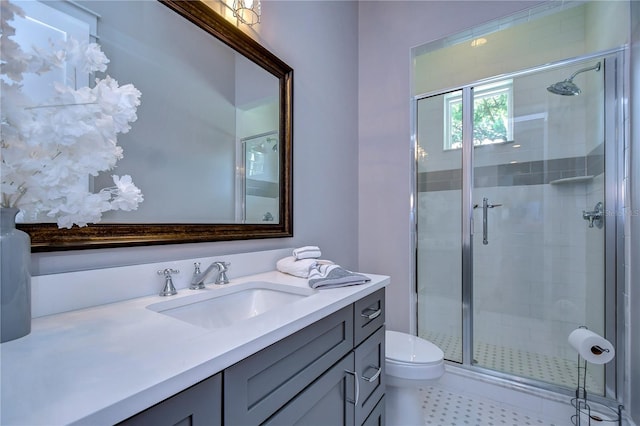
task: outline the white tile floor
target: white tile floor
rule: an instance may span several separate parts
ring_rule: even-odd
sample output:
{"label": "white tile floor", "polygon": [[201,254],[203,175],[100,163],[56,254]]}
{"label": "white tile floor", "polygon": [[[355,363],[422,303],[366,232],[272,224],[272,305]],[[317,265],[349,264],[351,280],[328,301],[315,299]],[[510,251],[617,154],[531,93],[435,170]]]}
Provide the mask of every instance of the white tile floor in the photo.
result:
{"label": "white tile floor", "polygon": [[423,402],[424,426],[496,426],[500,425],[519,426],[533,425],[544,426],[562,426],[571,424],[569,417],[566,423],[559,423],[542,417],[533,413],[528,413],[520,408],[486,398],[461,394],[453,391],[441,388],[436,385],[420,389],[421,398]]}

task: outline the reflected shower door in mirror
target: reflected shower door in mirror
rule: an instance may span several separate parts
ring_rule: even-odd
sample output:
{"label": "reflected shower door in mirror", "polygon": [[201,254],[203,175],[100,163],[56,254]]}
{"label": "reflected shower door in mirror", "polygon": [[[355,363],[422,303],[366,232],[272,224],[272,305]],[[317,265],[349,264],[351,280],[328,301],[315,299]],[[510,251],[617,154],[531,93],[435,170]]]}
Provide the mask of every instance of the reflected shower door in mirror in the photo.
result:
{"label": "reflected shower door in mirror", "polygon": [[[190,242],[291,236],[292,69],[201,1],[69,1],[57,0],[44,2],[15,1],[21,7],[36,3],[86,30],[82,35],[86,41],[98,43],[109,59],[108,74],[122,84],[132,83],[143,94],[130,132],[118,135],[118,143],[124,150],[116,169],[89,179],[89,184],[94,192],[113,185],[112,174],[130,175],[144,195],[144,200],[135,211],[107,211],[100,222],[81,229],[59,230],[46,216],[20,226],[31,235],[34,251],[107,246]],[[253,135],[268,135],[271,149],[267,156],[259,152],[258,145],[249,144],[256,160],[261,155],[268,173],[251,177],[238,176],[244,170],[246,141]],[[58,29],[64,38],[70,33],[65,29]],[[58,23],[44,23],[57,28]]]}
{"label": "reflected shower door in mirror", "polygon": [[248,137],[242,140],[243,160],[241,177],[242,182],[238,187],[242,189],[242,196],[240,197],[243,201],[241,208],[242,221],[245,223],[278,222],[278,176],[279,162],[277,133],[267,133]]}

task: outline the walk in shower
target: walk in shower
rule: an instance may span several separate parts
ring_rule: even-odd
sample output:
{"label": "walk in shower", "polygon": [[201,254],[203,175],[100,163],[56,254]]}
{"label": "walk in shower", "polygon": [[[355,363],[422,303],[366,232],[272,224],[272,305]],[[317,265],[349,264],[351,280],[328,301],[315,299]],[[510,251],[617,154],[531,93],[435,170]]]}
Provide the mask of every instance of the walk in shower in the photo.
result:
{"label": "walk in shower", "polygon": [[[577,388],[577,354],[566,341],[571,330],[583,325],[616,343],[616,282],[621,256],[620,235],[623,218],[615,214],[621,200],[622,136],[620,131],[621,79],[622,54],[615,51],[560,61],[414,98],[416,150],[416,242],[417,334],[441,346],[447,360],[480,372],[554,390]],[[616,369],[614,363],[588,366],[587,390],[593,395],[616,397]]]}

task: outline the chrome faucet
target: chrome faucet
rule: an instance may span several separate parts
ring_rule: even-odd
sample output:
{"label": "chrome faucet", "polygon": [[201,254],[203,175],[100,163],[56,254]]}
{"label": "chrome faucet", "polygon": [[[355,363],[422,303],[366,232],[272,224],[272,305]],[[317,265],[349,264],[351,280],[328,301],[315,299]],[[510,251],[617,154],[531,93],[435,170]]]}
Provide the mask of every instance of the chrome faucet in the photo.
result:
{"label": "chrome faucet", "polygon": [[205,287],[204,282],[213,271],[218,271],[218,274],[214,282],[216,284],[226,284],[230,282],[226,274],[230,265],[230,262],[215,261],[203,272],[200,271],[200,262],[194,262],[194,271],[191,283],[189,289],[204,289]]}

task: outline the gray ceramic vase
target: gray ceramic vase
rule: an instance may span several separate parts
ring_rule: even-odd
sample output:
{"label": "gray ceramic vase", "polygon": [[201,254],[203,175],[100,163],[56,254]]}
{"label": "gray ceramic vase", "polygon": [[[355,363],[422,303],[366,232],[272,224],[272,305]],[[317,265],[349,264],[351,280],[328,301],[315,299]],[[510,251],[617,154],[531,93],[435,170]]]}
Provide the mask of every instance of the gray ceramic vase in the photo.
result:
{"label": "gray ceramic vase", "polygon": [[30,239],[29,235],[15,227],[15,218],[19,210],[15,208],[0,208],[0,257],[1,261],[0,278],[0,343],[11,341],[29,334],[31,330],[31,285],[30,262]]}

